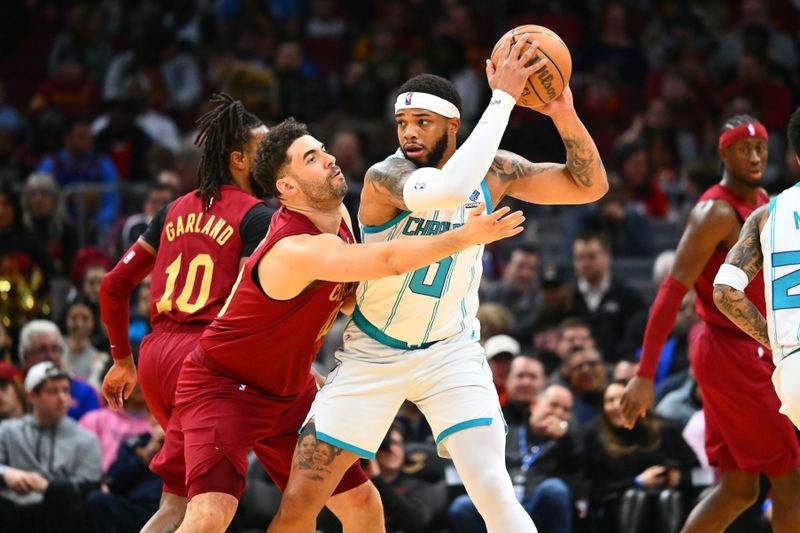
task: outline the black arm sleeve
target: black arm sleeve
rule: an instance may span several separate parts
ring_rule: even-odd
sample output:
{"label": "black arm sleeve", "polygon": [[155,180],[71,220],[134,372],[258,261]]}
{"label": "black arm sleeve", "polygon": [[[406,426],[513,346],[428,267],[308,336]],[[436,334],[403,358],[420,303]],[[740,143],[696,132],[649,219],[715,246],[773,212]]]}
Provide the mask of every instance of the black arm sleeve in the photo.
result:
{"label": "black arm sleeve", "polygon": [[172,202],[170,202],[155,215],[146,229],[140,237],[142,239],[150,245],[157,251],[160,242],[160,238],[165,222],[166,217],[169,210],[171,208]]}
{"label": "black arm sleeve", "polygon": [[269,228],[271,219],[275,211],[262,202],[254,206],[245,214],[240,225],[240,233],[243,245],[241,257],[249,257],[261,241],[265,236]]}

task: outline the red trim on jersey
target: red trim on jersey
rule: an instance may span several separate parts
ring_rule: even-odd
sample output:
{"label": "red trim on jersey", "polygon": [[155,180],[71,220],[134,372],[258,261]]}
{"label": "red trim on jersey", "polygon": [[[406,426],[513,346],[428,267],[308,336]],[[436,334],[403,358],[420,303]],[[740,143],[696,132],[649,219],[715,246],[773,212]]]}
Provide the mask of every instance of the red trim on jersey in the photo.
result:
{"label": "red trim on jersey", "polygon": [[681,302],[689,289],[675,278],[668,276],[662,284],[652,307],[646,328],[640,360],[636,375],[653,379],[656,371],[663,346],[669,334],[674,326]]}
{"label": "red trim on jersey", "polygon": [[131,349],[128,332],[129,318],[129,305],[130,295],[133,289],[137,285],[152,271],[156,257],[136,241],[113,269],[103,277],[100,293],[101,317],[107,329],[113,358],[117,360],[126,358],[131,355]]}

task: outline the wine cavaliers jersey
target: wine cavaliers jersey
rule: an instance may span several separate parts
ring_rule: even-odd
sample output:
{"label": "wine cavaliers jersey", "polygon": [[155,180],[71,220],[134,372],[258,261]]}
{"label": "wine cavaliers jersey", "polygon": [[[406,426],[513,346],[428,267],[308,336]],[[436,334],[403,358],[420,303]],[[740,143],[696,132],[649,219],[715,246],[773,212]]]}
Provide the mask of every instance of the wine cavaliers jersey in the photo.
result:
{"label": "wine cavaliers jersey", "polygon": [[[718,310],[713,300],[713,285],[715,277],[729,250],[720,248],[712,255],[694,286],[696,294],[696,308],[699,315],[704,321],[729,330],[732,335],[751,338],[743,332]],[[763,189],[759,191],[759,196],[756,204],[749,204],[734,194],[727,188],[717,183],[708,189],[700,198],[697,203],[708,200],[721,200],[731,205],[743,222],[758,207],[767,203],[769,199]],[[759,275],[754,277],[750,284],[746,288],[745,292],[747,296],[756,306],[763,315],[765,311],[765,303],[763,277]]]}
{"label": "wine cavaliers jersey", "polygon": [[[210,208],[205,209],[203,199],[193,191],[178,198],[156,217],[142,238],[158,250],[150,285],[151,294],[150,317],[154,329],[167,321],[183,325],[205,325],[212,321],[223,305],[237,277],[241,257],[250,254],[244,249],[246,242],[259,242],[266,233],[265,225],[252,217],[264,220],[269,213],[267,206],[238,187],[225,184],[220,191],[220,198],[211,202]],[[246,239],[242,232],[250,234]],[[249,226],[247,220],[253,221]]]}
{"label": "wine cavaliers jersey", "polygon": [[[286,237],[303,234],[315,235],[322,233],[306,216],[281,207],[273,217],[268,235],[246,262],[228,302],[214,321],[205,330],[200,341],[212,369],[260,392],[275,396],[293,396],[302,391],[307,384],[311,365],[327,333],[334,322],[345,299],[355,291],[356,283],[315,282],[299,295],[289,300],[274,300],[264,293],[258,279],[258,264],[262,257],[280,240]],[[343,219],[337,232],[340,238],[349,243],[356,242],[346,223]]]}

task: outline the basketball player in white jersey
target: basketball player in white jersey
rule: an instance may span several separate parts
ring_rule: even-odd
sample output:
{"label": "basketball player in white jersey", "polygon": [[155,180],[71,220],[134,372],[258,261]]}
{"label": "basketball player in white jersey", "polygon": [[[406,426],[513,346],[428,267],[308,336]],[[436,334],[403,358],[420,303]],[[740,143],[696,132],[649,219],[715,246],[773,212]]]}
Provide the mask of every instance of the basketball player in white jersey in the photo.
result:
{"label": "basketball player in white jersey", "polygon": [[[714,281],[714,297],[717,307],[733,322],[745,332],[771,350],[775,369],[772,379],[777,395],[782,403],[780,410],[800,429],[800,182],[787,189],[751,214],[743,225],[738,242],[729,252]],[[744,288],[763,269],[767,317],[763,316],[744,293]],[[800,107],[791,116],[788,127],[787,137],[800,165]]]}
{"label": "basketball player in white jersey", "polygon": [[[269,532],[312,532],[316,516],[345,470],[359,457],[373,458],[402,402],[408,398],[419,407],[431,426],[441,455],[450,456],[490,533],[521,533],[537,531],[531,519],[519,503],[505,466],[505,427],[491,373],[478,340],[480,335],[476,314],[482,266],[483,246],[475,246],[408,275],[394,276],[362,284],[356,293],[356,308],[344,334],[344,346],[337,354],[337,365],[318,394],[302,433],[337,447],[334,461],[309,461],[296,453],[290,478],[277,515],[270,527]],[[359,220],[365,242],[379,242],[408,236],[436,234],[462,225],[470,210],[484,203],[488,212],[506,196],[542,204],[580,204],[595,201],[608,191],[607,178],[595,144],[575,113],[569,88],[557,99],[538,111],[551,117],[567,148],[567,164],[535,164],[516,154],[497,150],[509,117],[529,75],[542,67],[543,61],[529,66],[538,42],[523,53],[527,35],[515,45],[504,41],[497,66],[487,61],[486,75],[493,90],[491,101],[469,138],[456,152],[456,134],[460,125],[460,97],[449,80],[426,74],[411,79],[401,87],[394,108],[400,152],[368,169],[362,194]]]}

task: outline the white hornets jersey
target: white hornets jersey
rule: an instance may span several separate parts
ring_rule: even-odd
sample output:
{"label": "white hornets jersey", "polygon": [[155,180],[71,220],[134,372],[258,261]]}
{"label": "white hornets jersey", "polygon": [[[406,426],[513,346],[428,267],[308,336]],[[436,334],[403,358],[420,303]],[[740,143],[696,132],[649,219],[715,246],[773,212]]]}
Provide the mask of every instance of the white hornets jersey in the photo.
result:
{"label": "white hornets jersey", "polygon": [[[361,283],[357,291],[356,307],[353,314],[353,322],[367,335],[387,346],[399,349],[415,349],[422,348],[470,328],[475,339],[479,338],[479,325],[476,316],[478,305],[478,290],[482,273],[483,245],[476,245],[414,272]],[[454,210],[440,210],[421,212],[403,212],[381,226],[360,226],[364,243],[386,241],[404,236],[435,235],[461,226],[479,202],[484,202],[488,213],[492,212],[492,200],[484,179],[478,188],[471,193],[462,206]]]}
{"label": "white hornets jersey", "polygon": [[778,196],[771,199],[769,206],[769,216],[760,236],[763,259],[763,270],[765,290],[768,332],[775,364],[800,349],[800,183],[784,191]]}

